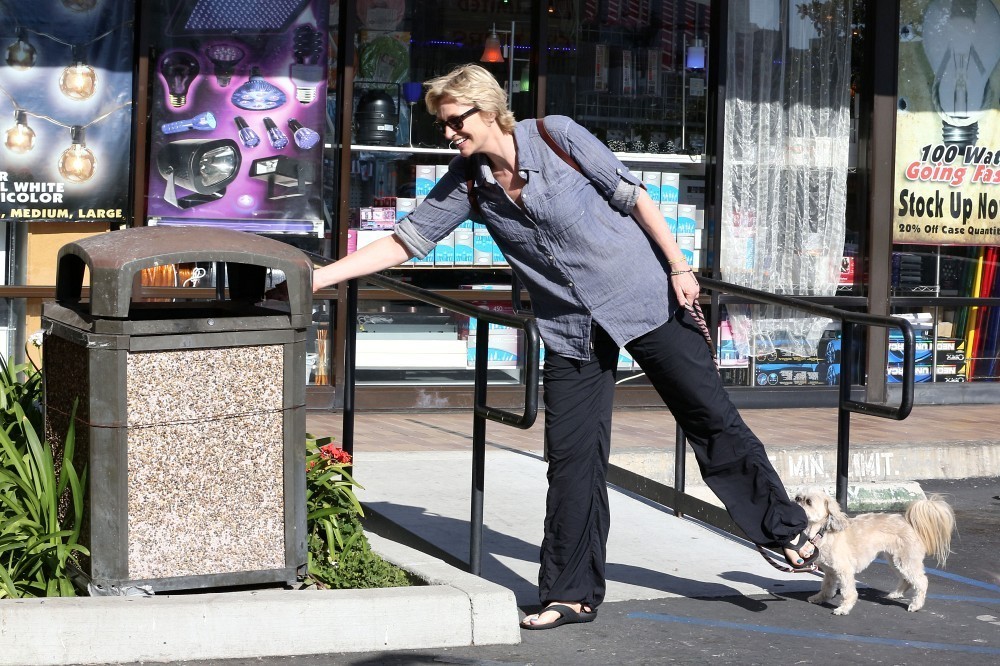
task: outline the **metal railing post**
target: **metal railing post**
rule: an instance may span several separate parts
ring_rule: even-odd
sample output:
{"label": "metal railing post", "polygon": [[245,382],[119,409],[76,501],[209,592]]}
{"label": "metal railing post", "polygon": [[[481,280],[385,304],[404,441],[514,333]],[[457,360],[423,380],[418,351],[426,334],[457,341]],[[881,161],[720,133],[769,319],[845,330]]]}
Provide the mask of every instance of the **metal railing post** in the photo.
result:
{"label": "metal railing post", "polygon": [[359,287],[357,279],[347,281],[347,291],[346,306],[347,310],[345,338],[345,346],[343,420],[342,434],[344,451],[354,457],[355,391],[356,352],[357,334],[358,296]]}
{"label": "metal railing post", "polygon": [[[471,493],[470,571],[475,575],[481,574],[484,503],[486,431],[486,417],[478,410],[474,410]],[[487,394],[488,344],[489,324],[483,318],[477,318],[476,331],[477,338],[475,364],[475,405],[485,405]]]}
{"label": "metal railing post", "polygon": [[842,321],[842,327],[839,382],[840,406],[838,410],[838,433],[836,487],[836,498],[842,509],[846,511],[847,507],[851,411],[843,407],[851,398],[851,389],[853,382],[853,348],[855,325],[848,321]]}

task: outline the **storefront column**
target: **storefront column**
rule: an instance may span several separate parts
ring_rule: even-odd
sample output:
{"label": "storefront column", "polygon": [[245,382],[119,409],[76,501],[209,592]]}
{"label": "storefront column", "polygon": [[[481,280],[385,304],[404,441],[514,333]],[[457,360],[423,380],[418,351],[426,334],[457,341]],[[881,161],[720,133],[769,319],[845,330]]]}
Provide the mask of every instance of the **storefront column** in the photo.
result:
{"label": "storefront column", "polygon": [[[869,195],[869,260],[866,269],[868,276],[869,313],[877,315],[890,315],[893,185],[896,117],[899,14],[899,0],[868,3],[869,37],[869,51],[865,61],[873,63],[872,94],[862,97],[872,100],[868,171]],[[888,346],[887,329],[869,327],[866,364],[867,384],[867,401],[884,402],[887,398],[886,365]]]}

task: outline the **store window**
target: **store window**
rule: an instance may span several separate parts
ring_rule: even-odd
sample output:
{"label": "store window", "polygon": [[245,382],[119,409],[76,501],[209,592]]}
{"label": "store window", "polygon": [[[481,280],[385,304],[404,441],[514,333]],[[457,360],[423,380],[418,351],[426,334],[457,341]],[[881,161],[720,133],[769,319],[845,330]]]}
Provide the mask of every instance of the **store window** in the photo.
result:
{"label": "store window", "polygon": [[[744,0],[730,3],[726,39],[726,79],[721,180],[722,184],[720,276],[724,280],[772,293],[804,297],[835,296],[842,284],[842,269],[857,253],[848,235],[848,190],[853,168],[851,146],[857,131],[852,118],[852,47],[857,29],[850,0],[815,3],[775,0]],[[838,323],[785,307],[734,305],[727,306],[723,338],[730,343],[736,366],[746,356],[752,382],[757,386],[837,384],[840,359],[837,352]]]}
{"label": "store window", "polygon": [[[912,317],[918,332],[917,381],[923,383],[996,382],[1000,375],[1000,308],[983,299],[1000,297],[1000,248],[1000,204],[998,163],[1000,116],[995,84],[1000,52],[996,47],[1000,34],[1000,11],[993,2],[945,3],[935,0],[905,0],[900,5],[899,60],[891,287],[894,312]],[[888,381],[893,382],[896,369],[890,364]]]}
{"label": "store window", "polygon": [[[417,204],[454,155],[435,128],[423,104],[421,82],[472,61],[489,69],[509,94],[511,107],[518,119],[534,117],[539,103],[546,113],[570,116],[596,135],[645,181],[693,266],[703,269],[711,262],[704,212],[704,165],[709,2],[688,0],[642,0],[630,3],[553,0],[546,8],[548,31],[540,36],[531,32],[538,3],[526,1],[439,0],[357,3],[357,29],[352,38],[357,52],[357,75],[353,82],[350,192],[345,192],[350,208],[349,251],[390,233],[394,222]],[[469,319],[411,302],[362,293],[358,322],[357,378],[360,384],[471,383],[475,341]],[[486,309],[510,310],[510,270],[484,230],[469,222],[438,247],[430,257],[394,270],[393,275],[431,289],[453,290]],[[491,330],[490,381],[517,383],[524,363],[521,346],[513,331]],[[546,88],[541,102],[532,73],[542,48],[546,50]],[[641,373],[622,350],[620,371],[641,381]]]}

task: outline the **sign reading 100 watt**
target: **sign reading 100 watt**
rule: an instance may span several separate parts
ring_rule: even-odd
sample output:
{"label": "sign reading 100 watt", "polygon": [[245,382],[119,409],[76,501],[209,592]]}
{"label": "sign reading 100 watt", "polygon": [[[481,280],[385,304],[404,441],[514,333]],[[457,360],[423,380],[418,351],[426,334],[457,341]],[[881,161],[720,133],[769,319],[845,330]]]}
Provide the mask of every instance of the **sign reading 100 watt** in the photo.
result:
{"label": "sign reading 100 watt", "polygon": [[[980,45],[1000,42],[1000,10],[995,2],[943,4],[926,0],[902,0],[901,11],[893,216],[893,242],[940,245],[1000,245],[1000,107],[993,91],[1000,90],[1000,67],[970,64],[967,70],[952,71],[964,62],[980,63]],[[959,47],[966,49],[964,55],[956,52]]]}

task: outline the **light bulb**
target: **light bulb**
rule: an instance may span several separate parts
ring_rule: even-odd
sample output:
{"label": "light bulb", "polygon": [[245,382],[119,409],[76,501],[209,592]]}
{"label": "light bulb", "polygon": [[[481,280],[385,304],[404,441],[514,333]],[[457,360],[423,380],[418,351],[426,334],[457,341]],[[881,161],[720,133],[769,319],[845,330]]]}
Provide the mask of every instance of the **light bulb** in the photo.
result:
{"label": "light bulb", "polygon": [[993,105],[990,79],[1000,58],[1000,41],[995,36],[1000,33],[1000,14],[990,0],[973,0],[966,2],[946,2],[935,0],[928,5],[923,18],[923,49],[935,78],[931,92],[934,105],[942,120],[943,139],[946,144],[955,145],[962,149],[976,143],[978,138],[978,121]]}
{"label": "light bulb", "polygon": [[247,110],[268,110],[276,108],[284,104],[287,100],[285,93],[275,86],[262,78],[259,67],[254,66],[251,69],[248,81],[235,90],[231,98],[232,105]]}
{"label": "light bulb", "polygon": [[245,120],[242,116],[235,116],[234,121],[238,128],[238,133],[241,143],[247,148],[253,148],[260,144],[260,137],[253,129],[249,127]]}
{"label": "light bulb", "polygon": [[520,92],[530,92],[530,72],[529,67],[526,66],[521,69],[520,84]]}
{"label": "light bulb", "polygon": [[244,50],[238,46],[230,44],[216,44],[207,48],[205,52],[207,56],[214,66],[214,72],[219,86],[224,87],[228,86],[231,80],[232,75],[235,71],[237,65],[245,56]]}
{"label": "light bulb", "polygon": [[22,28],[17,30],[17,40],[8,47],[6,58],[7,65],[17,70],[23,71],[29,69],[35,64],[37,53],[35,49],[27,40],[27,31]]}
{"label": "light bulb", "polygon": [[175,121],[161,125],[161,129],[164,134],[174,134],[184,132],[191,129],[206,131],[215,130],[217,123],[215,116],[210,111],[199,114],[191,119]]}
{"label": "light bulb", "polygon": [[183,51],[175,51],[165,55],[160,64],[160,71],[166,82],[171,106],[176,108],[186,105],[188,92],[192,83],[200,72],[200,66],[197,60],[191,55]]}
{"label": "light bulb", "polygon": [[315,99],[317,86],[324,80],[325,74],[321,57],[323,52],[323,36],[311,24],[304,24],[295,29],[293,41],[293,52],[294,62],[290,68],[290,77],[296,89],[296,99],[301,103],[310,103]]}
{"label": "light bulb", "polygon": [[288,144],[288,138],[276,125],[271,118],[265,117],[263,121],[270,142],[273,148],[277,150],[284,149]]}
{"label": "light bulb", "polygon": [[96,163],[96,159],[94,155],[86,146],[84,138],[85,131],[82,126],[75,126],[71,129],[72,145],[59,156],[58,169],[60,174],[66,181],[74,183],[81,183],[90,179],[94,174]]}
{"label": "light bulb", "polygon": [[36,133],[27,125],[27,112],[23,110],[18,110],[15,114],[15,126],[7,131],[5,145],[10,151],[18,154],[22,154],[30,150],[34,147]]}
{"label": "light bulb", "polygon": [[483,54],[480,59],[483,62],[499,63],[504,62],[504,58],[494,24],[491,33],[485,42]]}
{"label": "light bulb", "polygon": [[89,99],[95,92],[97,81],[95,70],[84,61],[82,47],[73,46],[73,64],[66,67],[63,71],[58,84],[62,93],[71,99],[79,101]]}
{"label": "light bulb", "polygon": [[289,127],[292,131],[294,141],[299,148],[307,150],[312,148],[320,141],[321,137],[316,131],[304,126],[296,119],[289,119],[288,122]]}

